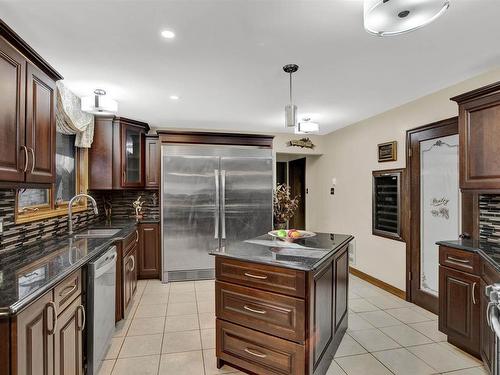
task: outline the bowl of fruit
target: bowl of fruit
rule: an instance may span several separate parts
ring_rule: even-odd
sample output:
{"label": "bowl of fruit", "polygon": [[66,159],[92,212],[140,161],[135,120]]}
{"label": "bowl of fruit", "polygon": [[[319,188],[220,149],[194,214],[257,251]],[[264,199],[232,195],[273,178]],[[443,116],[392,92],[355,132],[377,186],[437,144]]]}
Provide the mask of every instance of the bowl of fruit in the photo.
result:
{"label": "bowl of fruit", "polygon": [[267,233],[270,235],[278,239],[290,242],[292,242],[299,239],[308,238],[317,235],[313,232],[302,230],[291,229],[287,230],[283,229],[278,229],[280,230],[274,230]]}

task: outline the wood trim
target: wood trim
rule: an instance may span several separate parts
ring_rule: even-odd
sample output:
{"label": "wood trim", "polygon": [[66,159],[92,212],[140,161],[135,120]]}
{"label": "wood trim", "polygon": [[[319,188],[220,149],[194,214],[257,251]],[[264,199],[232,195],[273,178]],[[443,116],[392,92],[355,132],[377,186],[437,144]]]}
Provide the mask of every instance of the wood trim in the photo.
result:
{"label": "wood trim", "polygon": [[139,127],[145,130],[146,134],[150,129],[149,124],[144,122],[123,117],[114,117],[113,120],[121,124],[125,124]]}
{"label": "wood trim", "polygon": [[3,21],[0,18],[0,35],[14,47],[18,50],[46,74],[55,81],[63,79],[63,76],[59,73],[45,60],[25,41],[12,29]]}
{"label": "wood trim", "polygon": [[390,293],[402,299],[406,300],[406,292],[387,283],[374,277],[367,274],[351,266],[349,268],[350,273],[355,276]]}
{"label": "wood trim", "polygon": [[475,90],[464,93],[450,98],[450,100],[454,101],[460,104],[461,103],[465,102],[471,99],[475,99],[480,96],[483,96],[495,93],[500,90],[500,81],[488,85]]}
{"label": "wood trim", "polygon": [[173,143],[196,144],[206,144],[229,145],[257,146],[269,148],[272,148],[272,145],[274,136],[267,135],[251,134],[227,133],[205,132],[187,132],[164,130],[157,130],[161,143]]}

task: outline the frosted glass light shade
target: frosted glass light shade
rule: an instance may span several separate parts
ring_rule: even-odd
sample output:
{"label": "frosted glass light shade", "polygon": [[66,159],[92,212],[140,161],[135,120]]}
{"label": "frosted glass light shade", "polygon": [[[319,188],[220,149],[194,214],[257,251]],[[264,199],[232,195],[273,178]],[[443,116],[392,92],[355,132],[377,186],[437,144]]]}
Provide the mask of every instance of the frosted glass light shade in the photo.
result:
{"label": "frosted glass light shade", "polygon": [[319,124],[311,121],[300,121],[295,128],[295,134],[304,134],[315,133],[319,132]]}
{"label": "frosted glass light shade", "polygon": [[292,127],[296,126],[297,108],[297,106],[293,104],[289,104],[285,106],[285,128]]}
{"label": "frosted glass light shade", "polygon": [[81,102],[81,107],[82,111],[94,114],[95,115],[110,115],[116,113],[118,109],[118,105],[116,101],[105,95],[92,95],[90,96],[82,97]]}
{"label": "frosted glass light shade", "polygon": [[436,19],[444,13],[449,8],[449,0],[364,0],[364,27],[367,32],[379,36],[390,36],[397,35],[415,30],[428,24]]}

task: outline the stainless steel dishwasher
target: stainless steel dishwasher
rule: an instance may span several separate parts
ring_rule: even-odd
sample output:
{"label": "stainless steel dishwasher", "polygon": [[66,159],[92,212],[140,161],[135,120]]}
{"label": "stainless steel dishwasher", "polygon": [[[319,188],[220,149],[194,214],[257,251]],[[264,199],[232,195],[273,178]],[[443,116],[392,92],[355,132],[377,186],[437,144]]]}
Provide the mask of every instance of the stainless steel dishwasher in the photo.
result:
{"label": "stainless steel dishwasher", "polygon": [[116,276],[116,264],[117,254],[116,247],[113,246],[104,254],[96,260],[90,263],[88,267],[88,285],[87,308],[88,321],[87,344],[87,374],[92,375],[97,374],[108,349],[114,332],[115,322],[115,298]]}

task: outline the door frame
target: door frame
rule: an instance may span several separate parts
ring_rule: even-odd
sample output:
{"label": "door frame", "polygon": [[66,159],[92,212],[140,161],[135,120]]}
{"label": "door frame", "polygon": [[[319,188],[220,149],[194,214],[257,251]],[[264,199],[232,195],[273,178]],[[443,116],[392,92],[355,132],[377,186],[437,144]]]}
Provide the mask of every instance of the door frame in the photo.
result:
{"label": "door frame", "polygon": [[[417,292],[419,288],[420,272],[419,266],[420,264],[420,166],[419,143],[422,141],[451,135],[458,134],[458,117],[450,118],[419,127],[407,131],[406,136],[406,159],[407,169],[405,210],[407,214],[407,224],[405,229],[406,249],[406,299],[432,312],[437,313],[439,308],[438,298],[426,297],[424,298]],[[477,195],[462,193],[462,211],[461,215],[462,227],[462,232],[469,232],[474,238],[474,221],[472,213],[474,205],[473,198],[477,199]]]}

